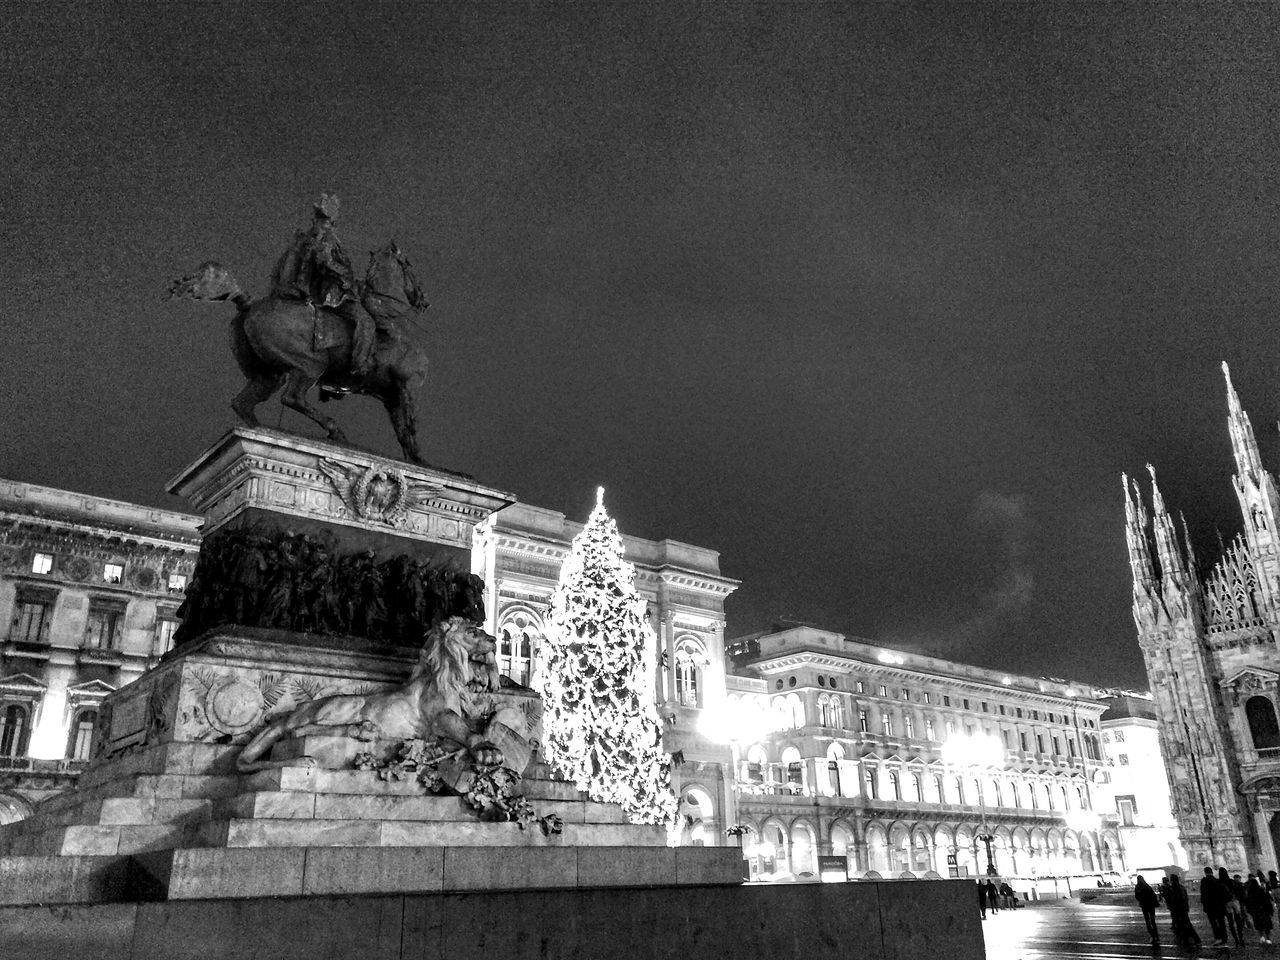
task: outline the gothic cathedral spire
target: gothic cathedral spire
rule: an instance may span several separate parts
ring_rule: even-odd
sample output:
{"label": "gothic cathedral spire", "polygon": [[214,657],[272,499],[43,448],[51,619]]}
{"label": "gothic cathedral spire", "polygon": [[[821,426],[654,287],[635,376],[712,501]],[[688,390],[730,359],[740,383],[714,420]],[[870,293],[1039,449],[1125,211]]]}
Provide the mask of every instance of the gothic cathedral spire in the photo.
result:
{"label": "gothic cathedral spire", "polygon": [[1126,526],[1126,538],[1133,581],[1133,616],[1140,633],[1153,627],[1159,615],[1159,591],[1151,556],[1147,534],[1148,520],[1140,492],[1135,481],[1131,481],[1127,474],[1122,473],[1122,484],[1125,494]]}
{"label": "gothic cathedral spire", "polygon": [[1237,494],[1243,521],[1245,539],[1251,556],[1257,567],[1264,594],[1271,600],[1277,578],[1280,574],[1280,541],[1276,532],[1277,519],[1280,515],[1280,499],[1274,478],[1263,466],[1257,442],[1248,415],[1244,410],[1231,380],[1228,365],[1223,361],[1222,368],[1226,382],[1229,412],[1228,423],[1237,472],[1233,477],[1233,485]]}

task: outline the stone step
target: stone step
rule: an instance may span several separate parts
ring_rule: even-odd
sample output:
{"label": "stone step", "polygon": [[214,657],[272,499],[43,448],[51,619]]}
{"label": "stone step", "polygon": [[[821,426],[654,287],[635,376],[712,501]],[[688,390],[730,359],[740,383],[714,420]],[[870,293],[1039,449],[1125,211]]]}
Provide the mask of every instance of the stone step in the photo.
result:
{"label": "stone step", "polygon": [[447,847],[393,848],[383,847],[192,849],[141,854],[133,859],[148,878],[147,899],[197,899],[521,889],[740,885],[742,878],[741,852],[735,847],[600,846],[584,847]]}
{"label": "stone step", "polygon": [[[244,791],[303,791],[321,794],[340,794],[374,796],[422,796],[426,794],[425,788],[413,779],[397,780],[382,780],[375,771],[347,770],[335,770],[319,768],[288,767],[267,770],[245,775],[242,781]],[[526,775],[522,781],[522,792],[531,800],[557,800],[572,801],[586,798],[574,785],[564,781]]]}
{"label": "stone step", "polygon": [[44,856],[0,857],[0,905],[28,904],[95,903],[119,901],[126,898],[132,865],[125,856]]}
{"label": "stone step", "polygon": [[184,824],[167,825],[82,825],[56,826],[39,832],[26,833],[15,838],[3,852],[3,856],[107,856],[173,848],[183,845],[190,834],[189,826]]}
{"label": "stone step", "polygon": [[133,775],[158,775],[165,774],[188,775],[210,774],[231,775],[236,773],[235,760],[242,748],[236,745],[189,742],[172,742],[149,746],[128,754],[93,763],[80,775],[79,782],[83,789],[88,789],[113,780]]}
{"label": "stone step", "polygon": [[[473,822],[477,813],[459,797],[425,794],[420,787],[417,796],[316,793],[297,791],[254,791],[218,801],[213,806],[214,818],[270,819],[385,820]],[[558,815],[565,823],[627,823],[620,806],[574,799],[569,801],[543,800],[530,801],[539,816]]]}
{"label": "stone step", "polygon": [[527,825],[523,830],[514,822],[303,819],[278,819],[272,820],[229,818],[191,825],[185,845],[191,847],[257,848],[262,847],[345,847],[370,846],[397,847],[445,846],[463,847],[486,846],[520,847],[533,846],[624,846],[645,847],[666,845],[666,832],[658,827],[620,823],[565,823],[561,833],[545,836],[537,824]]}

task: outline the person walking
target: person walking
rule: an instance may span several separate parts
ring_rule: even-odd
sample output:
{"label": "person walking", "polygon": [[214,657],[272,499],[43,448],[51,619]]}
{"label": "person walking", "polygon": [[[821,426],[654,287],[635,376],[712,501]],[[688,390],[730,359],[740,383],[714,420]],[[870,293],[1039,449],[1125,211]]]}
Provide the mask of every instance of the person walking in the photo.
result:
{"label": "person walking", "polygon": [[1177,875],[1166,877],[1167,885],[1165,896],[1165,902],[1170,912],[1173,932],[1178,939],[1185,940],[1198,947],[1202,942],[1189,917],[1189,901],[1185,887],[1181,884]]}
{"label": "person walking", "polygon": [[1250,877],[1245,886],[1244,903],[1262,944],[1271,944],[1271,935],[1273,927],[1274,903],[1271,896],[1264,886],[1265,878],[1259,870],[1259,877]]}
{"label": "person walking", "polygon": [[1230,877],[1225,868],[1219,868],[1218,881],[1223,893],[1223,905],[1228,927],[1236,946],[1245,946],[1244,931],[1246,921],[1243,900],[1243,885],[1239,880],[1239,874],[1234,879]]}
{"label": "person walking", "polygon": [[981,915],[981,919],[985,920],[987,915],[987,895],[985,883],[981,880],[977,880],[977,885],[978,903]]}
{"label": "person walking", "polygon": [[999,910],[999,896],[997,888],[993,881],[989,879],[985,883],[987,901],[992,914],[998,914]]}
{"label": "person walking", "polygon": [[1140,907],[1150,936],[1152,945],[1160,942],[1156,920],[1156,909],[1159,899],[1157,892],[1148,883],[1143,876],[1138,875],[1135,886],[1135,897]]}
{"label": "person walking", "polygon": [[1215,946],[1227,946],[1226,911],[1226,903],[1230,896],[1230,891],[1214,877],[1213,867],[1206,866],[1200,882],[1200,895],[1202,906],[1211,926]]}

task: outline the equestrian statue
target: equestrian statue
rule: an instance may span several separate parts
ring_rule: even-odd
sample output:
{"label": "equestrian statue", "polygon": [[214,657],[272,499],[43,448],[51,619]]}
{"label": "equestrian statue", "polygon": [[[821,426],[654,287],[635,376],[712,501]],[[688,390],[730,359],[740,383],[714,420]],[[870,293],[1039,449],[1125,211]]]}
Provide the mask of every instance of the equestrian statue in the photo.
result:
{"label": "equestrian statue", "polygon": [[213,261],[203,263],[194,274],[172,282],[169,297],[233,303],[237,309],[230,328],[233,353],[247,381],[231,405],[244,424],[258,426],[255,408],[283,388],[282,403],[323,427],[332,441],[346,441],[336,422],[308,403],[307,392],[318,384],[322,401],[355,392],[376,398],[385,406],[406,461],[422,463],[416,430],[415,394],[426,377],[427,358],[404,330],[405,321],[428,306],[408,260],[393,241],[373,252],[363,281],[358,280],[335,232],[339,204],[336,196],[324,195],[314,208],[311,228],[297,233],[273,271],[271,291],[264,298],[252,299],[225,268]]}

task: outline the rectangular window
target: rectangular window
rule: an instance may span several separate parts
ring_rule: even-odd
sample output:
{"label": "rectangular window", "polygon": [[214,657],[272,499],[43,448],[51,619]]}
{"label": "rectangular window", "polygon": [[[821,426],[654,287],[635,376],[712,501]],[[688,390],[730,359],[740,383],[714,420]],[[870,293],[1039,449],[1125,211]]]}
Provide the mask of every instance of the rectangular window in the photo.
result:
{"label": "rectangular window", "polygon": [[89,648],[108,650],[119,648],[120,632],[124,617],[124,610],[119,605],[99,603],[91,601],[86,626],[83,645]]}
{"label": "rectangular window", "polygon": [[949,736],[955,733],[955,726],[954,721],[950,720],[945,721],[945,728],[948,735]]}
{"label": "rectangular window", "polygon": [[1017,718],[1023,718],[1023,711],[1021,707],[1017,707],[1019,708],[1015,708],[1015,714]]}
{"label": "rectangular window", "polygon": [[1037,751],[1041,753],[1045,752],[1043,735],[1037,733],[1036,737],[1037,747]]}
{"label": "rectangular window", "polygon": [[1119,743],[1125,741],[1125,736],[1123,730],[1115,730],[1113,734],[1115,742]]}
{"label": "rectangular window", "polygon": [[910,699],[909,689],[905,687],[901,689],[901,699],[905,701]]}
{"label": "rectangular window", "polygon": [[1002,703],[999,707],[999,712],[1001,716],[1006,715],[1006,707]]}
{"label": "rectangular window", "polygon": [[18,593],[12,628],[11,639],[16,642],[35,644],[49,642],[49,627],[53,605],[51,599],[47,599],[42,595],[31,595]]}
{"label": "rectangular window", "polygon": [[187,584],[187,578],[185,574],[175,573],[169,573],[167,580],[167,586],[168,592],[173,593],[184,592]]}
{"label": "rectangular window", "polygon": [[885,685],[880,685],[878,688],[878,695],[882,697],[887,697],[887,689]]}
{"label": "rectangular window", "polygon": [[981,711],[985,713],[989,712],[988,706],[988,702],[984,701],[981,704]]}
{"label": "rectangular window", "polygon": [[33,558],[32,565],[32,573],[44,575],[51,572],[53,561],[53,556],[45,553],[36,553]]}
{"label": "rectangular window", "polygon": [[872,799],[878,799],[878,780],[875,768],[869,767],[864,778],[867,786],[867,796]]}
{"label": "rectangular window", "polygon": [[1117,798],[1117,803],[1118,811],[1123,825],[1128,826],[1135,826],[1135,806],[1132,798],[1127,797],[1125,798]]}
{"label": "rectangular window", "polygon": [[1129,758],[1127,754],[1119,754],[1118,759],[1120,765],[1127,766],[1129,763]]}
{"label": "rectangular window", "polygon": [[882,714],[882,731],[885,736],[893,736],[892,717],[886,713],[887,714]]}
{"label": "rectangular window", "polygon": [[936,741],[934,722],[932,719],[926,718],[925,723],[925,731],[926,739],[930,741]]}
{"label": "rectangular window", "polygon": [[1007,729],[1002,729],[1001,732],[1004,745],[1006,749],[1011,749],[1011,738],[1010,733]]}
{"label": "rectangular window", "polygon": [[1060,754],[1060,741],[1057,736],[1053,736],[1052,739],[1053,754],[1056,756]]}
{"label": "rectangular window", "polygon": [[173,636],[180,623],[177,619],[165,617],[159,617],[157,621],[156,638],[154,655],[161,656],[173,649]]}
{"label": "rectangular window", "polygon": [[1069,738],[1067,742],[1070,756],[1074,758],[1077,756],[1077,748],[1076,743],[1073,739]]}
{"label": "rectangular window", "polygon": [[966,736],[972,737],[974,733],[974,726],[969,723],[965,723],[965,730]]}
{"label": "rectangular window", "polygon": [[926,691],[923,695],[925,704],[932,704],[933,701],[931,693]]}
{"label": "rectangular window", "polygon": [[868,712],[865,710],[860,710],[858,715],[859,717],[859,730],[864,733],[869,732],[869,727]]}
{"label": "rectangular window", "polygon": [[966,710],[970,709],[970,702],[968,698],[963,698],[963,708]]}
{"label": "rectangular window", "polygon": [[865,693],[865,686],[864,681],[858,679],[855,683],[855,689],[857,693]]}
{"label": "rectangular window", "polygon": [[945,706],[951,706],[951,699],[949,695],[944,695],[943,700]]}
{"label": "rectangular window", "polygon": [[103,570],[103,582],[111,584],[120,584],[123,579],[123,565],[116,563],[105,563]]}
{"label": "rectangular window", "polygon": [[905,734],[907,738],[914,738],[914,725],[912,716],[908,715],[904,718]]}

